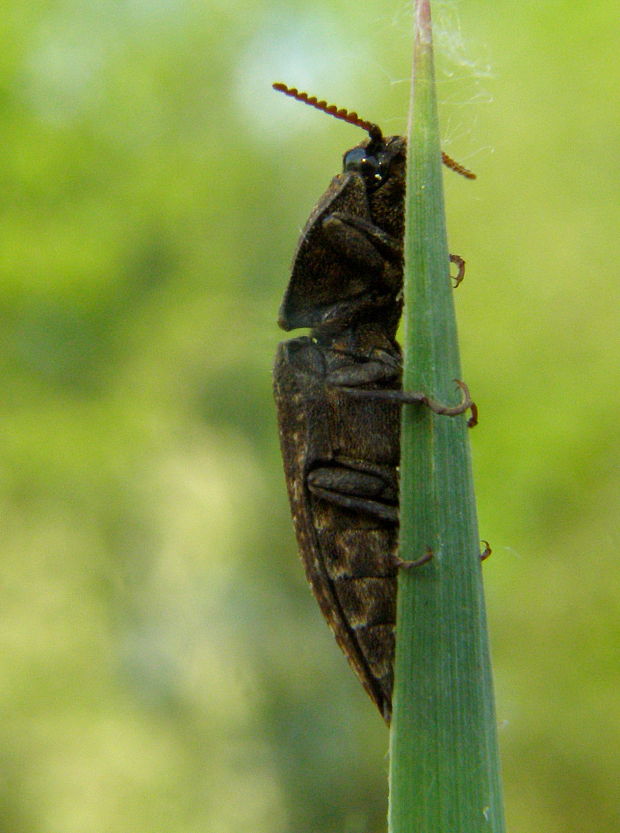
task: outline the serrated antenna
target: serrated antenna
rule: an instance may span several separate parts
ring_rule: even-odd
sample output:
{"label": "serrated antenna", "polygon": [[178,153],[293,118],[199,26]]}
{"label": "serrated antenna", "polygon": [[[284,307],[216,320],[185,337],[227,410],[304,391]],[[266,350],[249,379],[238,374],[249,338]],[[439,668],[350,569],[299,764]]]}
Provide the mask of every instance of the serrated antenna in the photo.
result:
{"label": "serrated antenna", "polygon": [[449,155],[442,151],[441,155],[443,164],[452,170],[468,179],[476,179],[476,174],[471,171],[459,163],[452,159]]}
{"label": "serrated antenna", "polygon": [[[313,107],[347,123],[360,127],[368,132],[372,141],[383,141],[382,131],[376,124],[360,118],[356,112],[350,112],[344,108],[338,108],[334,105],[330,105],[324,100],[320,100],[315,96],[310,96],[305,92],[300,92],[297,88],[289,87],[281,82],[276,82],[271,85],[275,90]],[[448,168],[469,179],[476,179],[476,174],[454,160],[446,153],[442,151],[442,161]]]}
{"label": "serrated antenna", "polygon": [[298,91],[295,87],[288,87],[285,83],[277,82],[272,85],[274,89],[296,99],[347,123],[360,127],[367,131],[372,141],[383,141],[382,131],[379,126],[366,120],[361,119],[356,112],[350,112],[343,108],[338,108],[334,105],[329,105],[325,100],[318,100],[316,96],[309,96],[307,93]]}

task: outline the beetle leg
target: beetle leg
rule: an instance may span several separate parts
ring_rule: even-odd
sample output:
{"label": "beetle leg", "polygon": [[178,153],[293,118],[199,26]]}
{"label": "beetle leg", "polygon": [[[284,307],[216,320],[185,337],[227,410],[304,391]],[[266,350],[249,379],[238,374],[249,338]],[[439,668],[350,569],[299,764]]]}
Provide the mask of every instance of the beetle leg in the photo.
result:
{"label": "beetle leg", "polygon": [[413,560],[404,560],[397,556],[394,556],[394,563],[397,568],[408,569],[414,568],[422,565],[430,561],[435,556],[431,548],[428,548],[423,555],[417,559]]}
{"label": "beetle leg", "polygon": [[481,562],[485,560],[492,554],[492,550],[490,546],[488,541],[482,539],[481,543],[485,544],[485,548],[483,552],[478,556]]}
{"label": "beetle leg", "polygon": [[458,271],[456,276],[451,276],[454,281],[453,288],[457,288],[463,280],[465,273],[465,262],[463,258],[458,255],[450,254],[449,256],[450,262],[457,265]]}
{"label": "beetle leg", "polygon": [[400,258],[402,254],[399,241],[365,218],[342,212],[336,211],[326,217],[323,222],[323,228],[330,245],[350,260],[358,262],[367,267],[374,265],[381,269],[385,259],[394,261]]}
{"label": "beetle leg", "polygon": [[308,473],[306,482],[311,493],[335,505],[394,523],[398,522],[397,492],[394,486],[386,482],[385,478],[379,475],[336,464],[318,467]]}
{"label": "beetle leg", "polygon": [[365,399],[375,399],[386,400],[404,404],[424,404],[433,412],[440,415],[457,416],[471,409],[471,415],[467,423],[468,427],[474,427],[478,422],[478,408],[471,398],[467,385],[459,380],[454,380],[462,392],[462,400],[457,406],[448,406],[433,399],[424,393],[420,392],[409,392],[398,390],[372,390],[343,386],[339,387],[339,389],[356,398]]}

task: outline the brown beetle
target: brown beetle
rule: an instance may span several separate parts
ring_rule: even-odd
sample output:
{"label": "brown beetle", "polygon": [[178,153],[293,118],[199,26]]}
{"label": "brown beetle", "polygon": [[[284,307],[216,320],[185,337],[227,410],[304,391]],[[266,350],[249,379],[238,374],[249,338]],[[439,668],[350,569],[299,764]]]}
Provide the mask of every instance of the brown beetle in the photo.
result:
{"label": "brown beetle", "polygon": [[[280,343],[274,369],[274,387],[286,480],[299,549],[310,586],[338,642],[367,691],[388,724],[391,714],[398,559],[398,471],[400,452],[400,408],[403,402],[422,403],[439,413],[456,415],[472,407],[471,425],[475,423],[475,409],[465,386],[462,404],[452,408],[440,405],[423,394],[401,392],[401,350],[395,338],[402,308],[406,140],[399,136],[384,138],[379,127],[279,83],[274,88],[368,131],[369,139],[343,154],[343,172],[335,176],[309,217],[295,253],[291,277],[280,309],[279,324],[285,330],[308,327],[311,334]],[[446,164],[468,177],[474,175],[445,156]],[[459,280],[462,276],[463,260],[451,257],[459,266]]]}

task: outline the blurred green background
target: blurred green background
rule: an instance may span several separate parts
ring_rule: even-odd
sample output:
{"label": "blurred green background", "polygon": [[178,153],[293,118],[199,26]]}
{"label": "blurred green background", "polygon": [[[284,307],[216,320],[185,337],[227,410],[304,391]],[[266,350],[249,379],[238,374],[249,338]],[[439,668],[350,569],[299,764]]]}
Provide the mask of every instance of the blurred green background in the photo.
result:
{"label": "blurred green background", "polygon": [[[388,734],[320,619],[298,563],[281,470],[270,384],[271,362],[280,333],[275,322],[299,228],[360,132],[272,92],[270,82],[280,79],[354,110],[396,134],[406,130],[410,41],[409,3],[341,0],[305,6],[268,0],[142,0],[30,2],[2,5],[0,286],[2,383],[1,480],[2,517],[0,823],[2,833],[375,833],[385,830]],[[464,1],[435,7],[443,147],[480,176],[475,184],[446,173],[450,249],[467,259],[467,279],[456,295],[465,376],[481,408],[481,425],[471,434],[482,534],[495,551],[485,568],[509,829],[515,833],[616,833],[620,816],[620,677],[618,287],[618,21],[616,3]]]}

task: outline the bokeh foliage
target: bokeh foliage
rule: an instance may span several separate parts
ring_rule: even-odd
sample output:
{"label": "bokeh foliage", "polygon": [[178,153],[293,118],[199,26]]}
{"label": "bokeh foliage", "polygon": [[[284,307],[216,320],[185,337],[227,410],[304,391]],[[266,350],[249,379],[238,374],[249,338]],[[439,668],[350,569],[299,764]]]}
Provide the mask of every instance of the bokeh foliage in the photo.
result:
{"label": "bokeh foliage", "polygon": [[[2,135],[0,253],[3,570],[0,645],[2,655],[0,829],[17,833],[199,833],[373,833],[384,829],[387,735],[316,612],[297,561],[281,472],[270,388],[270,365],[279,333],[274,323],[298,229],[359,133],[272,93],[270,81],[282,79],[356,110],[394,133],[405,130],[411,36],[407,3],[319,2],[306,9],[276,2],[137,0],[110,3],[30,2],[3,6],[0,97]],[[467,259],[468,275],[457,296],[464,374],[481,408],[481,424],[472,436],[481,530],[495,551],[485,567],[509,828],[520,833],[615,833],[619,814],[620,712],[618,525],[618,285],[615,262],[618,209],[617,29],[615,4],[472,2],[436,7],[437,53],[445,58],[439,88],[446,150],[480,175],[475,185],[446,174],[450,247]]]}

